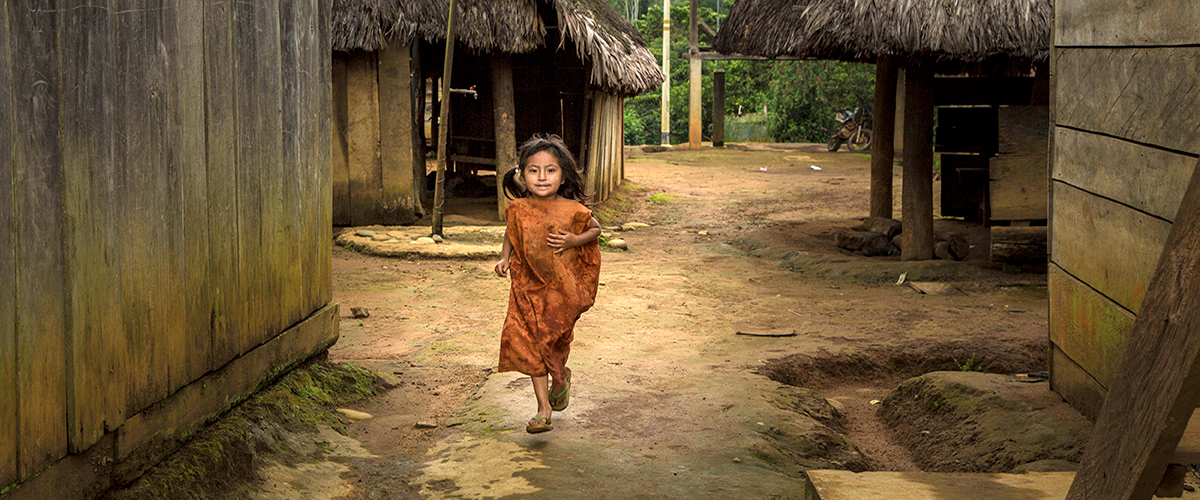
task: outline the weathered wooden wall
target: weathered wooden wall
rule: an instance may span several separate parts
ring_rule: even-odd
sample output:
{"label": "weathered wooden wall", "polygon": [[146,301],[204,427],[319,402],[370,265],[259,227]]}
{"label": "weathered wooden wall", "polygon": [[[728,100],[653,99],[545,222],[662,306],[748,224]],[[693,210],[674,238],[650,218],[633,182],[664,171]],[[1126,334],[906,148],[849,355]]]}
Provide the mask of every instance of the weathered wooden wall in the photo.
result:
{"label": "weathered wooden wall", "polygon": [[1190,111],[1200,102],[1200,32],[1193,21],[1200,12],[1200,6],[1188,0],[1056,0],[1052,73],[1051,191],[1050,338],[1052,345],[1052,387],[1089,416],[1096,415],[1121,356],[1130,326],[1139,310],[1150,279],[1200,152],[1200,117]]}
{"label": "weathered wooden wall", "polygon": [[[31,477],[70,453],[83,453],[107,435],[129,435],[127,422],[140,419],[193,382],[226,367],[326,307],[330,300],[330,83],[329,0],[293,0],[177,2],[146,0],[118,3],[105,0],[30,1],[0,3],[0,167],[0,341],[0,488]],[[193,401],[187,417],[170,416],[140,427],[146,435],[186,430],[230,403],[225,401]],[[129,452],[149,440],[124,439],[122,448]],[[251,387],[229,386],[231,398]]]}
{"label": "weathered wooden wall", "polygon": [[333,53],[332,108],[334,130],[330,143],[333,150],[333,186],[334,224],[348,226],[383,224],[395,225],[412,223],[422,215],[418,199],[419,189],[424,189],[424,164],[414,166],[413,115],[411,61],[410,47],[395,45],[373,52],[358,51]]}
{"label": "weathered wooden wall", "polygon": [[624,140],[623,117],[624,100],[620,97],[597,90],[591,92],[588,135],[584,161],[587,172],[585,181],[586,191],[592,195],[590,203],[605,201],[623,180],[623,150]]}

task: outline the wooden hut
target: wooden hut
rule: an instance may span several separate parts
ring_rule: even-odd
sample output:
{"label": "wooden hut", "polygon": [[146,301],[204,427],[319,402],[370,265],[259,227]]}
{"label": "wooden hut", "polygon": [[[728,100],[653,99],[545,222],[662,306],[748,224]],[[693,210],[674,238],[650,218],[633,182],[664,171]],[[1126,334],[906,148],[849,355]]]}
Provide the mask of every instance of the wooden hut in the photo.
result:
{"label": "wooden hut", "polygon": [[[1051,7],[1049,0],[1018,0],[999,2],[956,0],[919,0],[911,3],[885,0],[737,0],[721,28],[714,48],[726,57],[748,56],[829,59],[877,63],[872,169],[871,216],[892,217],[893,144],[897,91],[902,93],[904,105],[903,140],[904,187],[902,257],[908,261],[933,257],[932,212],[933,152],[942,153],[942,214],[979,219],[995,225],[1044,224],[1046,217],[1046,146],[1048,79],[1046,67]],[[935,106],[939,124],[935,141],[932,127]],[[903,71],[904,89],[896,89],[898,71]]]}
{"label": "wooden hut", "polygon": [[329,347],[337,338],[337,305],[330,304],[329,61],[328,0],[166,2],[151,0],[115,9],[80,0],[32,1],[0,3],[0,226],[0,489],[6,499],[93,498],[113,484],[130,481],[177,448],[179,441],[289,367]]}
{"label": "wooden hut", "polygon": [[1200,15],[1200,4],[1181,0],[1142,2],[1136,16],[1121,14],[1111,1],[1056,0],[1054,43],[1052,60],[1051,249],[1049,272],[1050,310],[1050,337],[1052,344],[1051,385],[1086,415],[1095,416],[1114,381],[1134,318],[1138,315],[1156,265],[1200,153],[1200,118],[1191,111],[1200,87],[1200,31],[1190,20]]}
{"label": "wooden hut", "polygon": [[[497,178],[516,164],[516,144],[536,133],[559,133],[587,171],[587,190],[594,194],[593,201],[603,201],[623,177],[623,98],[656,88],[663,77],[637,30],[602,0],[457,0],[456,49],[453,68],[448,159],[451,176],[474,176],[478,172],[494,172]],[[360,0],[335,2],[333,18],[333,167],[334,223],[339,225],[408,224],[420,217],[426,207],[426,152],[435,148],[436,121],[440,104],[436,84],[441,76],[449,1]],[[497,188],[491,188],[498,212],[502,217],[505,200]]]}

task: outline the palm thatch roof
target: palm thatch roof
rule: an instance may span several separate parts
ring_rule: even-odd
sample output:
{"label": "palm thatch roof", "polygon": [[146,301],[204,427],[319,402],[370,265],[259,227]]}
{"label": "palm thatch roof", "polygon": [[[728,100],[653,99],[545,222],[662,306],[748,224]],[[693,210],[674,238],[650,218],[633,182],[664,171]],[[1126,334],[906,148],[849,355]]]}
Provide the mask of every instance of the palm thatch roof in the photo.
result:
{"label": "palm thatch roof", "polygon": [[1048,57],[1052,8],[1050,0],[737,0],[720,30],[714,48],[721,53],[770,57],[792,57],[868,61],[882,55],[929,57],[941,63],[978,63],[999,58],[1042,61]]}
{"label": "palm thatch roof", "polygon": [[[527,53],[545,45],[547,29],[538,11],[538,1],[554,6],[562,36],[559,51],[571,43],[580,59],[591,62],[591,83],[615,94],[632,95],[652,90],[662,83],[663,75],[639,32],[604,0],[456,0],[456,39],[471,50],[479,52]],[[377,50],[388,43],[408,44],[419,38],[428,42],[439,42],[445,38],[449,0],[335,0],[333,6],[333,47],[335,51]]]}

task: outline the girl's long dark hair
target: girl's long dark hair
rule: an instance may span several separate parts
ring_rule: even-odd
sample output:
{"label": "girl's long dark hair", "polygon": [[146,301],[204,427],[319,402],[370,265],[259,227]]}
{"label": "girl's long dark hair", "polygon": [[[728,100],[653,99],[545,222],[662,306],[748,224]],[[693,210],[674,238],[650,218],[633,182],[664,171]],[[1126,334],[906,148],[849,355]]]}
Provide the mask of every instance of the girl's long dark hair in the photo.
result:
{"label": "girl's long dark hair", "polygon": [[502,181],[506,196],[512,199],[527,197],[531,195],[515,178],[526,165],[530,156],[543,151],[548,151],[557,158],[562,174],[562,183],[558,190],[558,196],[577,201],[581,203],[591,197],[583,191],[582,173],[578,167],[576,161],[561,138],[554,134],[536,134],[518,148],[519,156],[518,168],[514,168],[505,173]]}

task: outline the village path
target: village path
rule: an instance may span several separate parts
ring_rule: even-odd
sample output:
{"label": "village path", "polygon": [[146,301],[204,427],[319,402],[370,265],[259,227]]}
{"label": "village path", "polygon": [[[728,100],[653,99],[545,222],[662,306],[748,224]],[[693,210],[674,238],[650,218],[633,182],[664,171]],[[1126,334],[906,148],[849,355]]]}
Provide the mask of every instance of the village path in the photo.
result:
{"label": "village path", "polygon": [[[341,338],[329,358],[373,369],[398,386],[387,394],[357,408],[374,416],[349,428],[367,452],[345,458],[339,494],[355,498],[803,498],[804,479],[785,442],[816,424],[783,402],[787,387],[759,373],[765,361],[793,354],[852,353],[934,339],[1021,341],[1046,338],[1045,275],[1005,275],[976,263],[903,263],[894,258],[845,256],[832,245],[834,230],[855,225],[867,212],[869,164],[866,154],[826,153],[813,144],[799,149],[714,150],[631,154],[626,166],[626,180],[645,189],[633,195],[627,220],[653,224],[648,228],[622,234],[631,250],[604,252],[597,304],[578,322],[569,365],[575,374],[569,409],[554,416],[554,431],[530,436],[523,427],[535,410],[529,379],[516,373],[494,373],[509,284],[492,273],[493,261],[416,261],[365,256],[338,248],[334,250],[334,300],[342,306]],[[834,384],[824,394],[866,417],[868,401],[885,396],[888,386]],[[924,296],[894,282],[901,272],[937,276],[968,292],[961,296]],[[893,453],[878,432],[858,443],[865,453]],[[738,336],[738,332],[798,334],[779,338]],[[369,308],[369,319],[349,318],[351,306]],[[903,468],[903,456],[885,462]]]}

